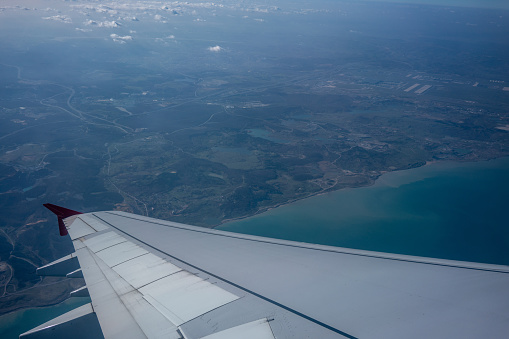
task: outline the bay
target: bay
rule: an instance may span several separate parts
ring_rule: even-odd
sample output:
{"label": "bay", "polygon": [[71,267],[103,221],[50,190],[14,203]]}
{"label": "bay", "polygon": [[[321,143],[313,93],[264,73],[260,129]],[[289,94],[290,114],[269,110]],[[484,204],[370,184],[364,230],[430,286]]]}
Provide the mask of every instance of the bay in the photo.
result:
{"label": "bay", "polygon": [[509,223],[508,219],[509,193],[509,157],[496,160],[468,163],[440,162],[409,170],[387,173],[381,176],[373,186],[353,189],[346,189],[308,198],[249,218],[224,224],[217,229],[235,232],[297,241],[384,252],[467,261],[509,265]]}
{"label": "bay", "polygon": [[18,339],[19,335],[52,319],[87,303],[90,302],[90,298],[86,297],[73,297],[53,306],[38,308],[25,309],[13,312],[0,316],[0,338],[5,339]]}

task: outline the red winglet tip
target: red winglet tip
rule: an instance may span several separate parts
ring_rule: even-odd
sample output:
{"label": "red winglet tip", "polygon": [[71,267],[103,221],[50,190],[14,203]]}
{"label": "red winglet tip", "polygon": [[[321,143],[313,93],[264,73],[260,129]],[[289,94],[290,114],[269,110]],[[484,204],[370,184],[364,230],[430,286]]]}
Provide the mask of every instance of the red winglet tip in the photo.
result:
{"label": "red winglet tip", "polygon": [[60,236],[64,236],[68,234],[66,227],[63,221],[63,219],[64,219],[73,215],[82,214],[81,212],[76,211],[72,210],[59,206],[47,203],[46,204],[42,204],[58,217],[59,230]]}
{"label": "red winglet tip", "polygon": [[64,219],[68,217],[73,215],[82,214],[82,212],[80,212],[72,210],[59,206],[52,204],[47,203],[42,205],[47,208],[52,212],[59,217]]}
{"label": "red winglet tip", "polygon": [[67,229],[64,223],[62,218],[59,217],[58,220],[59,228],[59,232],[61,236],[66,236],[68,233]]}

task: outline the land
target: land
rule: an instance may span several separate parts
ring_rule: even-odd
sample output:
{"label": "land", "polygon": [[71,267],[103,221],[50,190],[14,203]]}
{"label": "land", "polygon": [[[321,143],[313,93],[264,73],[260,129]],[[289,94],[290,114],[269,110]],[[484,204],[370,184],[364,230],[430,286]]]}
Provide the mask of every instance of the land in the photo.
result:
{"label": "land", "polygon": [[[35,275],[35,268],[73,251],[69,239],[59,237],[54,216],[41,207],[46,201],[84,212],[115,209],[212,228],[226,221],[253,215],[282,204],[329,191],[372,184],[383,173],[417,167],[434,160],[475,161],[509,156],[509,92],[505,90],[509,81],[506,34],[509,24],[495,11],[474,9],[386,4],[317,3],[311,10],[302,3],[281,3],[280,7],[239,5],[233,2],[180,4],[164,9],[156,2],[129,2],[132,7],[81,1],[71,6],[59,1],[56,9],[5,7],[0,13],[1,29],[22,20],[26,25],[21,32],[0,39],[5,47],[0,54],[0,225],[0,314],[28,306],[48,305],[67,298],[69,291],[83,283],[79,280],[42,279]],[[42,27],[36,39],[24,33],[33,34]],[[429,31],[429,21],[434,23],[436,31]],[[377,17],[382,9],[387,15],[383,18]]]}

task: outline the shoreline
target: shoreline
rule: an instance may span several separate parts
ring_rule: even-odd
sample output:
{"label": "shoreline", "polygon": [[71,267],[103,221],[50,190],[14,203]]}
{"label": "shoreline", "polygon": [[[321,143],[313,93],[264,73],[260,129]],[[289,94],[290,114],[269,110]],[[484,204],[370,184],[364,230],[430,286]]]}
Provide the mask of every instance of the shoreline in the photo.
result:
{"label": "shoreline", "polygon": [[454,161],[440,162],[431,166],[422,166],[414,171],[402,171],[392,172],[378,180],[375,185],[361,189],[341,190],[286,206],[252,218],[226,224],[218,229],[231,232],[280,239],[379,252],[501,265],[509,266],[509,230],[506,226],[506,205],[509,200],[509,156],[483,161],[458,162]]}
{"label": "shoreline", "polygon": [[308,196],[297,198],[292,199],[286,202],[282,202],[277,204],[273,206],[261,208],[253,214],[239,217],[222,220],[220,224],[208,228],[215,229],[227,223],[242,220],[256,216],[277,208],[295,203],[296,202],[333,192],[339,191],[345,189],[352,189],[357,188],[368,187],[373,186],[376,182],[383,174],[381,174],[378,176],[367,185],[363,186],[357,186],[345,187],[337,189],[334,189],[335,186],[325,189],[321,191],[309,194]]}
{"label": "shoreline", "polygon": [[89,297],[70,297],[70,296],[62,301],[44,306],[40,306],[21,308],[4,314],[0,316],[0,334],[9,336],[14,334],[18,335],[44,323],[58,316],[68,312],[91,301]]}
{"label": "shoreline", "polygon": [[297,198],[268,207],[261,208],[253,214],[239,217],[221,220],[221,223],[205,228],[215,229],[229,223],[247,219],[253,217],[254,217],[272,210],[283,206],[290,205],[296,202],[315,197],[329,193],[336,192],[347,189],[365,188],[375,186],[384,175],[389,174],[401,173],[407,171],[413,170],[439,164],[456,163],[476,163],[492,161],[507,158],[509,159],[509,155],[496,157],[486,159],[470,160],[464,160],[460,159],[456,160],[452,160],[448,159],[444,160],[427,160],[420,166],[404,169],[390,171],[386,171],[381,173],[367,185],[343,187],[344,188],[334,189],[334,186],[318,192],[312,193],[305,197]]}

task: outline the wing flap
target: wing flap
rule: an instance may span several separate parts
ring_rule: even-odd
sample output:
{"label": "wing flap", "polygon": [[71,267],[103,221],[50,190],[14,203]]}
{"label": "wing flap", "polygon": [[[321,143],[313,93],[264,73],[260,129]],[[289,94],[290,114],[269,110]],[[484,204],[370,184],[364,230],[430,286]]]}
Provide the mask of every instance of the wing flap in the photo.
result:
{"label": "wing flap", "polygon": [[234,327],[200,338],[203,339],[234,339],[238,338],[249,339],[274,339],[274,336],[270,327],[269,322],[265,319],[262,319],[254,321]]}
{"label": "wing flap", "polygon": [[86,283],[92,300],[92,305],[97,316],[103,333],[105,338],[146,338],[144,333],[120,299],[110,283],[105,276],[99,265],[88,248],[84,248],[77,251],[78,256],[85,278]]}
{"label": "wing flap", "polygon": [[161,279],[141,288],[140,292],[149,297],[149,302],[155,300],[157,306],[161,305],[177,318],[171,320],[178,326],[190,320],[239,298],[237,296],[186,271],[181,271]]}
{"label": "wing flap", "polygon": [[[114,271],[121,276],[135,288],[139,288],[150,283],[182,270],[182,269],[160,258],[153,254],[150,253],[137,257],[113,267]],[[139,273],[143,271],[143,275]]]}
{"label": "wing flap", "polygon": [[138,325],[148,338],[178,338],[177,326],[163,316],[160,312],[144,299],[142,294],[113,270],[109,267],[97,257],[95,257],[96,262],[122,303]]}
{"label": "wing flap", "polygon": [[95,253],[100,258],[110,267],[114,266],[127,261],[131,259],[149,253],[139,246],[131,242],[123,242],[104,249]]}
{"label": "wing flap", "polygon": [[[98,227],[103,231],[91,233],[74,240],[77,255],[92,300],[92,304],[100,322],[105,338],[144,338],[180,338],[177,326],[237,299],[237,296],[163,259],[113,231]],[[87,234],[89,225],[84,227],[80,216],[68,228],[70,235]],[[74,232],[75,222],[80,230]]]}

